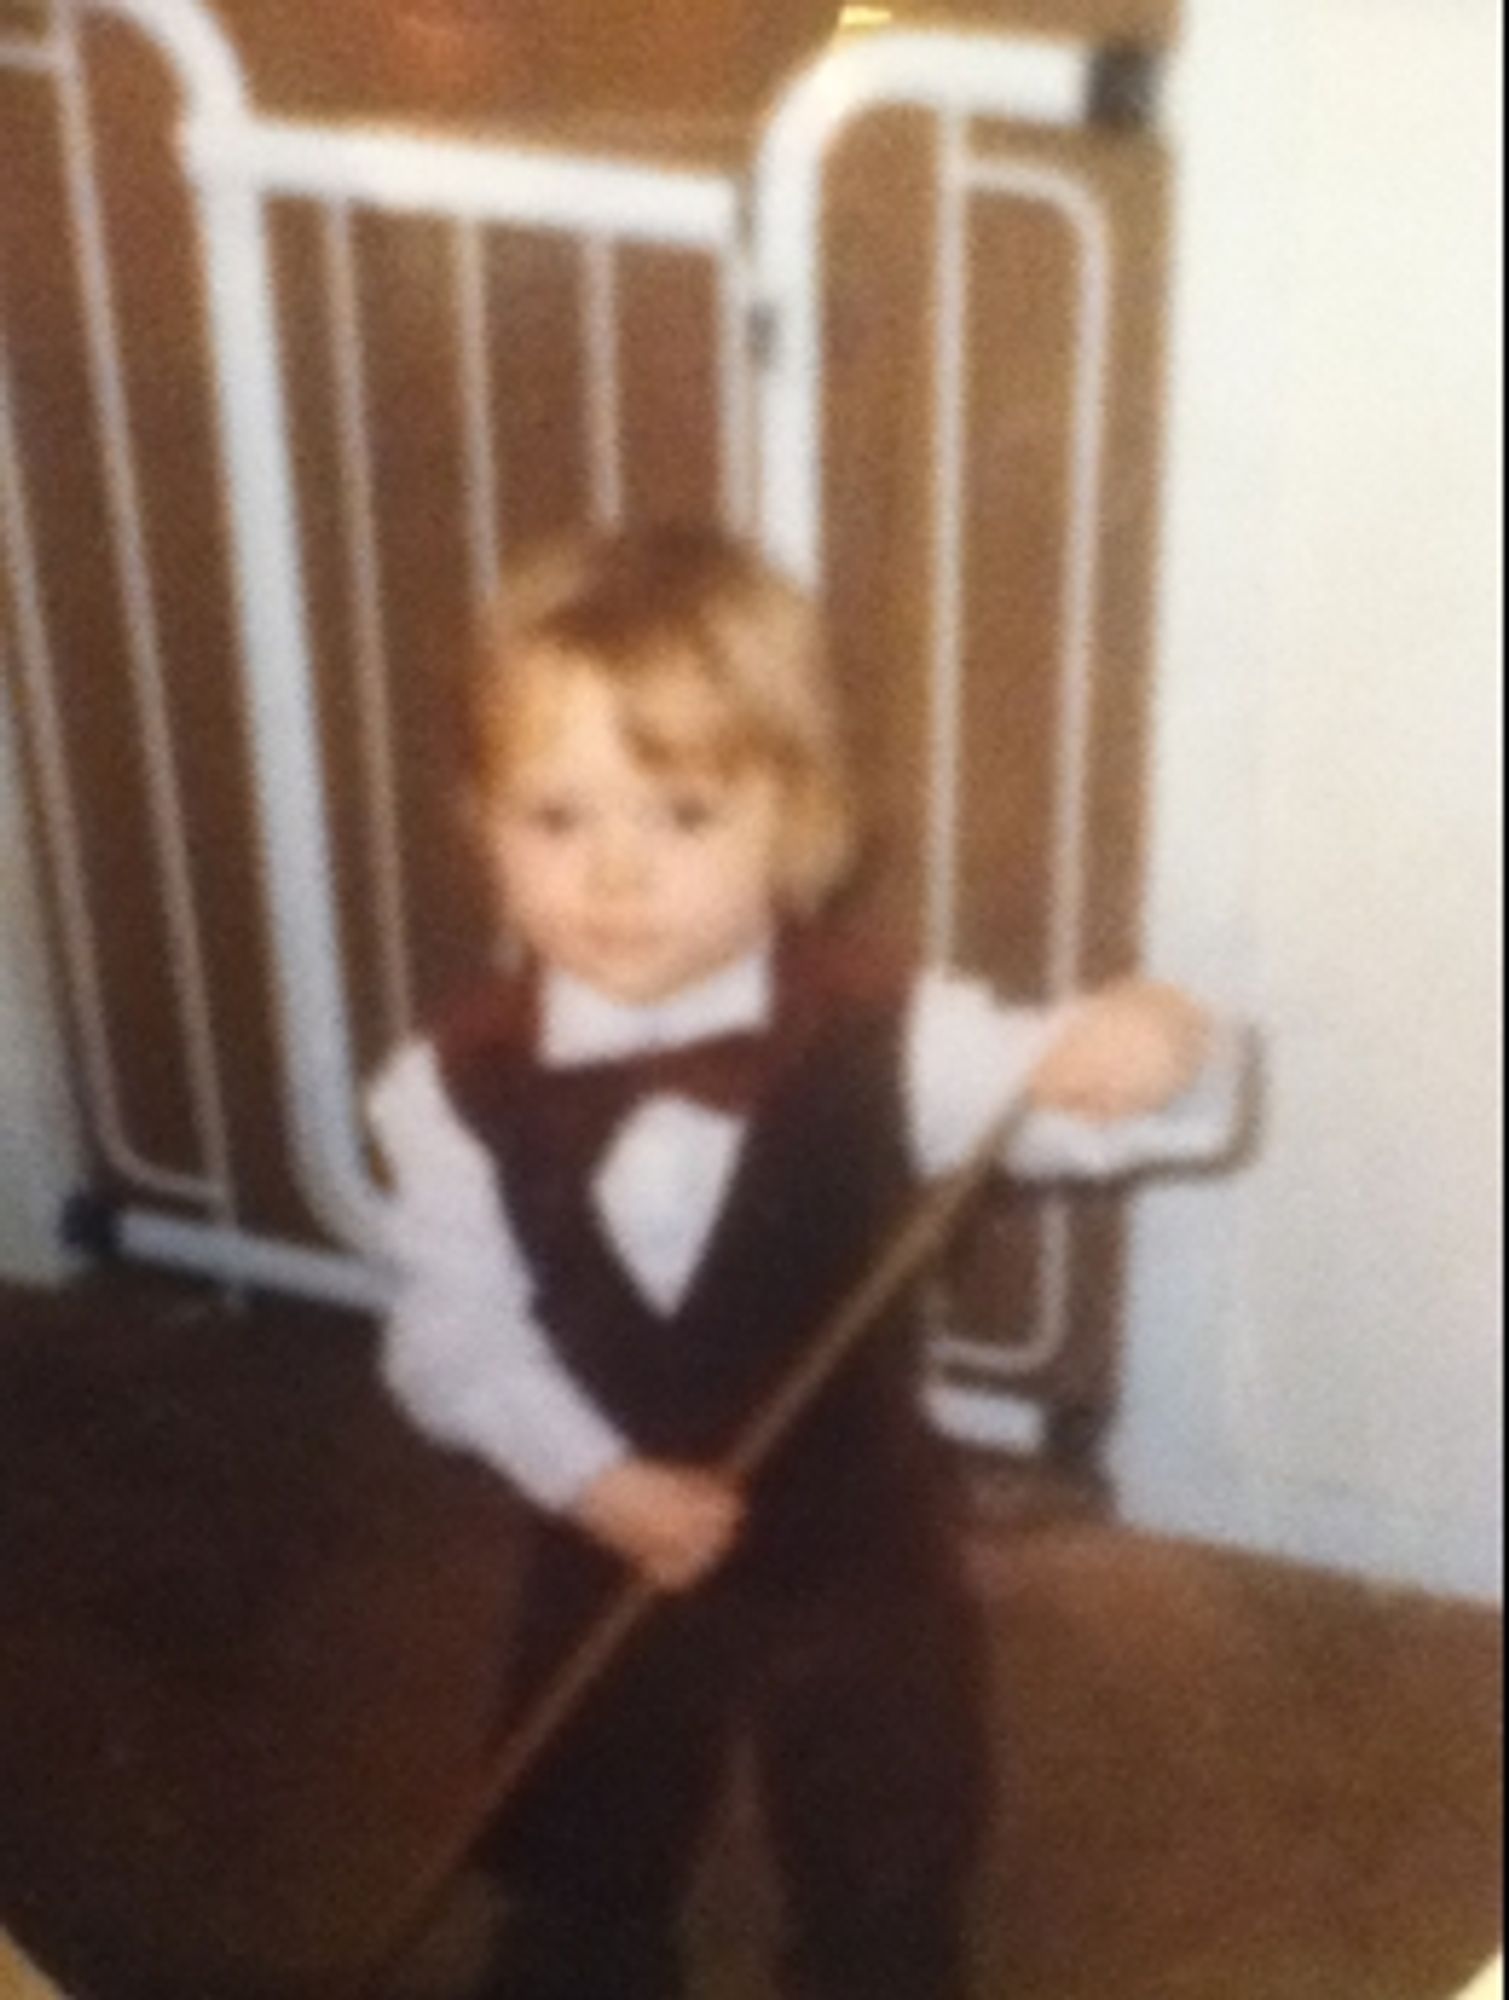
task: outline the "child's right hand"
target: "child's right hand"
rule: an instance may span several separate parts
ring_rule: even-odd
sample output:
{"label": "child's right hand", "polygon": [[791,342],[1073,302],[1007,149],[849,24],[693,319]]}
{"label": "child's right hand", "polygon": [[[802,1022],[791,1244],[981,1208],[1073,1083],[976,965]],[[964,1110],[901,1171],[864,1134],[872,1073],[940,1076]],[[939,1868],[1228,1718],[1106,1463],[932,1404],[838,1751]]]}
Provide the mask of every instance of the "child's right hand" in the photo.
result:
{"label": "child's right hand", "polygon": [[631,1564],[656,1589],[671,1592],[687,1591],[701,1582],[723,1562],[741,1530],[745,1512],[743,1497],[716,1476],[692,1467],[644,1458],[631,1458],[614,1465],[590,1483],[571,1510],[573,1519],[593,1538]]}

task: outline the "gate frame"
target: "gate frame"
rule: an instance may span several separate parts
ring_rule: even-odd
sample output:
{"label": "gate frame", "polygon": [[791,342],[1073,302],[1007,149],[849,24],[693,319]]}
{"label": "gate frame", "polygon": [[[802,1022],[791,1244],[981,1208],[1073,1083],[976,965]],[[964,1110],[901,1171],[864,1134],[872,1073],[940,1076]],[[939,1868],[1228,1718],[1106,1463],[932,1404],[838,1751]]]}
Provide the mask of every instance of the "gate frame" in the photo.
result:
{"label": "gate frame", "polygon": [[[126,21],[171,62],[184,97],[179,156],[196,199],[238,638],[268,910],[282,1093],[296,1179],[316,1218],[344,1250],[313,1248],[127,1203],[113,1220],[118,1246],[139,1258],[369,1307],[382,1300],[383,1201],[362,1144],[318,740],[300,541],[264,208],[271,194],[296,194],[600,238],[659,241],[711,251],[722,260],[738,330],[759,354],[751,385],[760,477],[752,483],[736,417],[725,439],[725,491],[732,512],[756,483],[755,524],[766,553],[805,582],[821,587],[821,216],[826,158],[857,121],[883,107],[927,108],[944,120],[945,181],[956,222],[944,232],[940,280],[961,325],[963,261],[958,199],[976,191],[1022,194],[1057,205],[1109,267],[1105,216],[1083,179],[1064,169],[968,160],[965,127],[975,117],[1067,130],[1092,124],[1103,51],[1088,41],[1024,33],[892,29],[840,39],[793,76],[773,105],[748,189],[744,177],[394,131],[338,128],[259,114],[249,101],[235,47],[195,0],[51,0],[74,29],[85,6]],[[1049,987],[1067,991],[1077,963],[1088,674],[1093,658],[1099,461],[1109,276],[1091,286],[1091,364],[1077,398],[1074,447],[1079,515],[1066,566],[1067,654],[1074,676],[1061,769],[1056,888],[1071,884],[1070,915],[1057,925]],[[943,804],[932,801],[929,943],[938,956],[951,944],[951,831],[957,796],[955,677],[934,673],[933,750]],[[944,1354],[1006,1378],[1039,1367],[1066,1337],[1068,1208],[1056,1199],[1047,1206],[1046,1330],[1026,1353],[953,1338]],[[949,518],[959,467],[957,424],[943,420],[937,519]],[[957,646],[957,604],[943,589],[934,668]],[[952,529],[937,531],[947,561]]]}

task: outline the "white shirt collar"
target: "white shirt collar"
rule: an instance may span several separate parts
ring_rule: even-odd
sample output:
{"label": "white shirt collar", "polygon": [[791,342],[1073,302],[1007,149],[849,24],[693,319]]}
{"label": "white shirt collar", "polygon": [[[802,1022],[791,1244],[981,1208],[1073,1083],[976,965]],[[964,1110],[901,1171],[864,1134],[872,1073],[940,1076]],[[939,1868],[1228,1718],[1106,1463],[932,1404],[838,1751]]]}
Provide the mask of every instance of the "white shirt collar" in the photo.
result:
{"label": "white shirt collar", "polygon": [[639,1005],[617,1001],[561,970],[549,969],[542,975],[540,995],[540,1058],[547,1067],[564,1067],[686,1045],[721,1034],[761,1027],[771,1019],[773,986],[772,952],[768,944],[658,1003]]}

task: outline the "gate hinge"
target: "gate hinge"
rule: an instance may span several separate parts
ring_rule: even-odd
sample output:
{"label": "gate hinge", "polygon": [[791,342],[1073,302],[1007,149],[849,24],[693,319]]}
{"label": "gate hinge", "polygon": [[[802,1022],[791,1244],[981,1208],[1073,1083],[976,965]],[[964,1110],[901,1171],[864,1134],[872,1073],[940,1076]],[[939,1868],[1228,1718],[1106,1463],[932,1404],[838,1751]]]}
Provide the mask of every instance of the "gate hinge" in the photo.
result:
{"label": "gate hinge", "polygon": [[1098,50],[1093,58],[1086,115],[1092,125],[1111,130],[1130,132],[1146,131],[1157,121],[1163,65],[1161,52],[1145,44],[1130,42],[1110,42]]}
{"label": "gate hinge", "polygon": [[78,1189],[63,1201],[58,1220],[59,1239],[64,1247],[97,1261],[110,1261],[120,1254],[120,1203],[116,1198],[94,1189]]}

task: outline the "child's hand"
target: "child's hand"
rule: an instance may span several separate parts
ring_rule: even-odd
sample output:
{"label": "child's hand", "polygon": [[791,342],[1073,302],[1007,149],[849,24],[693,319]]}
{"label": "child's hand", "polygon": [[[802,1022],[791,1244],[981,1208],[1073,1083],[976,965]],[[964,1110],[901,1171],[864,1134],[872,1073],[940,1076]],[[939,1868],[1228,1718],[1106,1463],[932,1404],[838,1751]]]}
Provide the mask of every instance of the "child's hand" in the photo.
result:
{"label": "child's hand", "polygon": [[1030,1088],[1033,1106],[1100,1122],[1111,1122],[1156,1112],[1181,1095],[1195,1081],[1208,1051],[1210,1024],[1205,1011],[1178,988],[1131,979],[1093,993],[1072,1010],[1063,1029],[1032,1076]]}
{"label": "child's hand", "polygon": [[745,1510],[743,1499],[723,1481],[698,1469],[645,1458],[632,1458],[610,1468],[589,1485],[573,1507],[573,1517],[589,1535],[636,1567],[646,1581],[662,1591],[678,1592],[693,1588],[721,1564],[738,1536]]}

